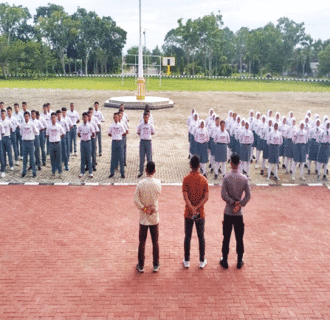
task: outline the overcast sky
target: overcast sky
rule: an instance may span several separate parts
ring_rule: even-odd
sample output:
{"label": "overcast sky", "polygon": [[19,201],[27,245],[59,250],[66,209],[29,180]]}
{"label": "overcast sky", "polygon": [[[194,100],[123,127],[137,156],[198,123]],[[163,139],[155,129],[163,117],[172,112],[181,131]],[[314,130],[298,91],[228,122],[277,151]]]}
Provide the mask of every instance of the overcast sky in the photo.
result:
{"label": "overcast sky", "polygon": [[[181,17],[185,21],[190,18],[195,19],[211,13],[217,13],[219,9],[223,17],[224,27],[228,27],[235,32],[243,26],[253,29],[263,26],[269,22],[275,23],[281,17],[286,17],[298,23],[304,22],[306,33],[311,35],[314,40],[320,39],[325,40],[330,39],[330,7],[329,0],[302,1],[298,0],[165,0],[142,0],[142,27],[146,29],[146,41],[148,49],[152,49],[157,45],[161,47],[166,34],[169,30],[178,26],[177,21]],[[127,40],[124,52],[129,48],[138,44],[139,38],[138,28],[139,22],[138,18],[139,6],[139,0],[96,0],[92,1],[86,0],[73,0],[69,1],[61,0],[50,1],[50,2],[63,6],[66,12],[70,14],[74,13],[78,6],[90,11],[94,11],[100,16],[110,16],[122,28],[127,32]],[[20,0],[18,1],[6,1],[10,4],[21,5],[29,8],[31,15],[35,15],[37,7],[46,5],[49,1],[34,0]]]}

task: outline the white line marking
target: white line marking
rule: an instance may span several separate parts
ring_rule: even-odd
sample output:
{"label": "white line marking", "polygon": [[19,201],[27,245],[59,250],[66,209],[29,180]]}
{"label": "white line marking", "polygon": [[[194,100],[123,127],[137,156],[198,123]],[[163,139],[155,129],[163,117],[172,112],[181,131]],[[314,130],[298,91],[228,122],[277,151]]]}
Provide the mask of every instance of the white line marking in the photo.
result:
{"label": "white line marking", "polygon": [[256,186],[269,186],[269,184],[256,184]]}
{"label": "white line marking", "polygon": [[312,183],[308,184],[308,186],[323,186],[323,184],[319,183]]}
{"label": "white line marking", "polygon": [[32,186],[36,186],[40,184],[37,182],[27,182],[23,184],[29,186],[29,185]]}
{"label": "white line marking", "polygon": [[68,182],[65,182],[61,183],[54,183],[55,186],[67,186],[70,184]]}
{"label": "white line marking", "polygon": [[100,184],[98,183],[86,182],[85,185],[88,186],[97,186]]}
{"label": "white line marking", "polygon": [[0,185],[9,185],[9,183],[7,182],[0,182]]}
{"label": "white line marking", "polygon": [[291,186],[289,187],[300,186],[297,184],[282,184],[282,186]]}

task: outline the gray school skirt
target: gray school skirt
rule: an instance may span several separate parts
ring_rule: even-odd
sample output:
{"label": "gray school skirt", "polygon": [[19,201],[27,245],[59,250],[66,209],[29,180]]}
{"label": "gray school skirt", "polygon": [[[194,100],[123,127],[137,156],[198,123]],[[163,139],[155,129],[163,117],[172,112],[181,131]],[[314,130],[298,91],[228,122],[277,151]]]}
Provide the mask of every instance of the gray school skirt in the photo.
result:
{"label": "gray school skirt", "polygon": [[330,152],[330,144],[328,143],[321,143],[320,146],[317,156],[317,161],[324,164],[327,164],[329,160]]}
{"label": "gray school skirt", "polygon": [[310,139],[309,150],[308,155],[309,153],[309,160],[312,161],[316,161],[317,159],[318,152],[320,147],[320,143],[318,143],[317,144],[316,139]]}
{"label": "gray school skirt", "polygon": [[252,147],[257,147],[259,136],[253,131],[254,139],[254,143],[253,141]]}
{"label": "gray school skirt", "polygon": [[196,154],[196,143],[193,135],[191,133],[190,140],[190,152],[192,155]]}
{"label": "gray school skirt", "polygon": [[208,156],[208,144],[207,142],[203,143],[200,143],[196,142],[196,152],[195,152],[200,158],[200,163],[207,163],[209,161]]}
{"label": "gray school skirt", "polygon": [[260,151],[264,150],[263,149],[264,141],[259,135],[258,137],[257,146],[257,150]]}
{"label": "gray school skirt", "polygon": [[279,156],[281,156],[279,157],[284,156],[284,152],[285,146],[287,142],[287,140],[286,142],[287,138],[283,138],[283,143],[280,145],[279,150]]}
{"label": "gray school skirt", "polygon": [[245,162],[249,162],[251,157],[251,144],[242,144],[244,143],[240,144],[240,160]]}
{"label": "gray school skirt", "polygon": [[292,139],[288,138],[287,137],[286,142],[284,149],[284,156],[290,159],[294,158],[293,157],[293,143]]}
{"label": "gray school skirt", "polygon": [[214,155],[215,151],[215,146],[214,139],[212,138],[210,138],[209,143],[210,141],[210,145],[211,155],[215,156]]}
{"label": "gray school skirt", "polygon": [[269,157],[268,162],[272,164],[277,164],[279,163],[280,149],[280,145],[269,144]]}
{"label": "gray school skirt", "polygon": [[263,159],[268,159],[269,157],[269,146],[266,140],[263,140]]}
{"label": "gray school skirt", "polygon": [[215,161],[218,162],[226,162],[227,160],[227,144],[221,143],[214,143],[215,147],[214,148],[215,153],[214,151]]}
{"label": "gray school skirt", "polygon": [[299,143],[293,145],[293,159],[296,163],[301,162],[299,163],[304,163],[306,162],[307,148],[307,144]]}

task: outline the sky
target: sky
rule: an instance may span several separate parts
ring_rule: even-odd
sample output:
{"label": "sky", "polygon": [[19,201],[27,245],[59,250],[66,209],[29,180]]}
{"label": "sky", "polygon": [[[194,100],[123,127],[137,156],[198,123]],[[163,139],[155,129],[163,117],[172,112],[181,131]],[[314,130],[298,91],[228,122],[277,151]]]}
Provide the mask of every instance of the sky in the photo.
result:
{"label": "sky", "polygon": [[[253,29],[265,26],[269,22],[276,23],[279,18],[286,17],[298,23],[305,22],[305,34],[310,34],[314,40],[326,40],[330,38],[330,9],[329,0],[302,1],[298,0],[165,0],[142,0],[142,28],[146,28],[146,47],[151,50],[157,46],[162,47],[165,36],[168,31],[178,26],[178,19],[183,18],[184,23],[187,19],[196,19],[212,12],[216,13],[220,10],[224,26],[235,32],[242,27]],[[31,15],[35,15],[37,6],[45,6],[49,2],[63,6],[67,14],[73,14],[79,7],[84,8],[88,11],[94,11],[100,16],[110,16],[117,24],[127,32],[127,40],[124,49],[125,54],[130,47],[138,45],[139,41],[139,0],[133,0],[79,0],[66,1],[62,0],[45,1],[37,0],[22,0],[18,1],[6,1],[11,5],[21,5],[28,8]],[[145,39],[142,35],[142,44]]]}

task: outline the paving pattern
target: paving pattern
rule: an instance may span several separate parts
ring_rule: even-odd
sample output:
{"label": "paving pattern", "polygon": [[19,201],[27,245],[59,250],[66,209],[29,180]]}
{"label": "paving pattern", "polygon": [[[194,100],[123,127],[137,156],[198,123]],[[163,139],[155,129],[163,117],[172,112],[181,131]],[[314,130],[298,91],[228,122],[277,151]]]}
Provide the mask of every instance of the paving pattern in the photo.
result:
{"label": "paving pattern", "polygon": [[183,213],[184,203],[180,187],[163,186],[160,202],[160,260],[161,268],[157,274],[152,274],[152,252],[150,234],[147,240],[145,274],[136,274],[138,239],[138,212],[133,202],[134,186],[100,186],[96,187],[54,186],[0,186],[1,198],[0,231],[0,319],[330,319],[330,313],[330,230],[330,191],[324,187],[252,187],[252,199],[244,210],[245,234],[245,264],[241,270],[236,269],[235,239],[232,235],[229,258],[229,270],[223,270],[219,264],[222,237],[221,226],[224,204],[220,196],[221,187],[210,187],[210,199],[206,205],[206,258],[208,263],[203,271],[198,268],[198,242],[196,232],[192,232],[191,267],[186,270],[182,268],[184,229]]}

